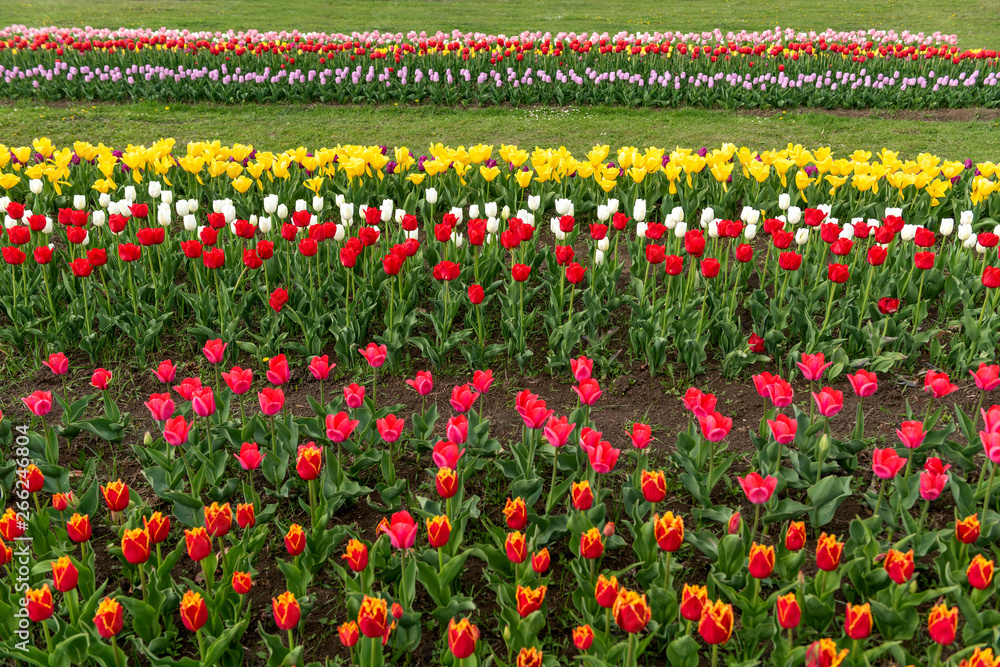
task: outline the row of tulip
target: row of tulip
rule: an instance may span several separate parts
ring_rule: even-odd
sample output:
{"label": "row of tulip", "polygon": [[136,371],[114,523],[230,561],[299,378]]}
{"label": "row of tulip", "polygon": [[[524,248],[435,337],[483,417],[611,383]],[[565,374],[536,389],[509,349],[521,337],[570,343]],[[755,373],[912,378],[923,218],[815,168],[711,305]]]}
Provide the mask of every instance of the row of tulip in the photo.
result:
{"label": "row of tulip", "polygon": [[[507,449],[490,436],[498,417],[486,419],[486,398],[496,392],[490,370],[451,390],[448,422],[441,427],[432,372],[420,371],[406,382],[423,402],[409,420],[376,400],[378,375],[390,351],[373,343],[359,350],[373,374],[371,394],[354,382],[329,403],[321,387],[337,366],[326,357],[308,358],[308,373],[322,384],[307,416],[293,416],[283,394],[305,364],[282,355],[266,360],[266,382],[240,366],[221,373],[228,347],[218,339],[203,346],[202,375],[178,380],[178,366],[166,359],[152,371],[165,390],[148,399],[150,434],[131,447],[147,481],[137,490],[118,480],[102,484],[93,460],[80,478],[59,467],[61,442],[85,430],[108,442],[120,439],[127,420],[111,398],[116,376],[101,367],[89,381],[100,393],[71,399],[69,359],[57,352],[44,363],[63,385],[63,392],[37,391],[21,399],[32,426],[13,426],[0,415],[0,435],[13,450],[16,506],[0,516],[0,538],[19,545],[30,539],[34,568],[18,568],[18,555],[0,541],[0,564],[7,566],[12,585],[0,588],[1,653],[44,666],[60,655],[73,664],[124,664],[128,649],[155,665],[242,665],[245,648],[265,648],[268,665],[310,664],[320,647],[302,620],[325,614],[353,664],[392,665],[428,641],[444,663],[538,666],[568,659],[567,639],[589,665],[641,665],[642,655],[663,655],[679,666],[767,659],[768,664],[859,665],[890,659],[900,664],[994,666],[994,556],[1000,529],[994,474],[1000,462],[1000,406],[978,409],[1000,385],[1000,366],[982,364],[972,375],[981,396],[973,413],[946,404],[958,388],[945,373],[927,372],[923,387],[929,400],[923,418],[910,415],[879,449],[864,424],[864,401],[878,393],[881,378],[864,368],[847,377],[859,402],[856,421],[843,430],[844,393],[823,384],[834,364],[817,353],[788,359],[788,379],[765,372],[752,378],[764,405],[759,427],[751,427],[750,472],[733,476],[733,419],[720,413],[717,398],[692,386],[681,399],[690,424],[667,450],[647,423],[628,423],[627,451],[613,446],[597,428],[612,427],[593,359],[575,358],[569,368],[578,402],[562,417],[528,389],[512,397],[523,436]],[[265,567],[279,570],[284,588],[264,593],[272,613],[257,624],[262,646],[246,636],[257,598],[250,595]],[[340,522],[345,504],[366,497],[387,516],[370,536]],[[507,479],[508,498],[503,509],[482,507],[476,481],[489,465]],[[396,462],[430,453],[432,483],[411,487],[394,473]],[[852,495],[860,504],[843,540],[825,529]],[[94,576],[97,550],[110,555],[118,574],[98,583]],[[494,617],[477,615],[483,582],[499,605]],[[745,499],[718,504],[723,479],[736,481]],[[344,595],[322,604],[313,592],[332,585]],[[185,557],[202,571],[198,579],[180,575]],[[481,560],[484,582],[469,576],[469,559]],[[807,384],[812,393],[803,403],[789,379]],[[559,615],[545,601],[552,591],[565,601]],[[260,410],[245,411],[244,397],[256,391]],[[264,561],[264,548],[288,557]],[[100,395],[103,409],[86,408]]]}
{"label": "row of tulip", "polygon": [[[232,101],[429,102],[604,104],[635,106],[699,105],[731,107],[948,107],[995,106],[1000,97],[1000,61],[995,50],[957,52],[957,47],[830,45],[757,48],[722,45],[710,47],[654,46],[595,50],[573,48],[566,54],[559,48],[498,48],[483,41],[481,49],[414,51],[415,59],[404,48],[367,50],[363,46],[325,51],[323,46],[300,46],[297,53],[277,49],[225,51],[225,60],[205,60],[198,50],[91,50],[79,42],[79,51],[0,49],[0,72],[7,96],[49,99],[135,99]],[[311,58],[301,52],[302,47],[321,53]]]}
{"label": "row of tulip", "polygon": [[10,49],[48,48],[49,43],[73,44],[79,42],[112,41],[122,48],[138,44],[145,46],[182,47],[193,42],[198,49],[213,45],[232,50],[238,44],[255,46],[265,44],[269,46],[332,44],[358,41],[367,48],[408,44],[424,49],[452,49],[483,40],[507,48],[524,44],[549,41],[590,42],[600,46],[633,46],[648,43],[676,42],[702,45],[733,42],[741,46],[773,45],[787,42],[868,43],[879,45],[901,43],[905,45],[928,46],[957,45],[957,35],[950,34],[871,29],[856,31],[798,31],[788,28],[760,31],[720,31],[685,32],[677,31],[633,33],[622,31],[616,34],[593,32],[589,33],[525,31],[514,35],[493,35],[459,31],[428,33],[424,31],[396,32],[371,31],[344,33],[285,31],[193,31],[185,29],[149,28],[33,27],[10,25],[0,29],[0,37]]}

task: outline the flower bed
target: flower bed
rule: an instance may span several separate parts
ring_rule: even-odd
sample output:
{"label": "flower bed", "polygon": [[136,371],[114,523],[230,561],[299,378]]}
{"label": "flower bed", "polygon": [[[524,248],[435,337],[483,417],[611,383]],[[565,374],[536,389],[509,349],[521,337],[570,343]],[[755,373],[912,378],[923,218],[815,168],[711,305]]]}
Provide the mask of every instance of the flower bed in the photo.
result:
{"label": "flower bed", "polygon": [[952,36],[884,33],[740,33],[583,35],[527,33],[519,36],[383,34],[346,35],[267,33],[192,34],[175,31],[88,31],[76,29],[24,30],[10,27],[0,33],[0,72],[7,96],[42,99],[139,99],[241,102],[312,101],[344,103],[372,102],[514,104],[601,104],[643,106],[918,108],[993,107],[1000,102],[997,51],[989,48],[959,50]]}

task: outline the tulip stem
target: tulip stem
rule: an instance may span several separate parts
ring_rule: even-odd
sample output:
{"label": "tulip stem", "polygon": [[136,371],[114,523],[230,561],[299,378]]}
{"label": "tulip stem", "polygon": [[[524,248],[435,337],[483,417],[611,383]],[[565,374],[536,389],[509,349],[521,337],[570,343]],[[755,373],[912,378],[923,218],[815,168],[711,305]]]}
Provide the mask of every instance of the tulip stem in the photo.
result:
{"label": "tulip stem", "polygon": [[120,667],[119,651],[117,646],[116,637],[115,635],[112,635],[111,640],[112,644],[112,648],[114,656],[115,662],[116,667]]}
{"label": "tulip stem", "polygon": [[831,281],[829,283],[830,287],[825,317],[817,338],[817,344],[824,333],[827,327],[829,319],[831,314],[833,301],[836,291],[836,284]]}
{"label": "tulip stem", "polygon": [[138,563],[138,569],[140,582],[140,586],[142,590],[143,600],[145,601],[147,598],[147,585],[143,565],[142,563]]}
{"label": "tulip stem", "polygon": [[671,591],[671,560],[672,552],[667,551],[665,561],[665,588],[668,592]]}
{"label": "tulip stem", "polygon": [[558,465],[557,467],[558,449],[553,452],[552,475],[549,496],[546,505],[546,511],[549,511],[553,505],[554,495],[556,484]]}
{"label": "tulip stem", "polygon": [[880,486],[879,492],[877,498],[874,510],[874,516],[878,516],[879,511],[882,500],[885,492],[886,480],[883,480]]}
{"label": "tulip stem", "polygon": [[205,659],[205,653],[203,637],[200,628],[196,632],[196,636],[199,649],[200,656],[203,663]]}
{"label": "tulip stem", "polygon": [[292,650],[294,646],[293,637],[293,633],[292,629],[288,629],[287,634],[288,632],[288,638],[289,648],[290,652]]}
{"label": "tulip stem", "polygon": [[52,654],[51,637],[49,629],[46,621],[42,621],[41,624],[44,636],[45,636],[47,651],[46,649],[46,653],[50,655]]}
{"label": "tulip stem", "polygon": [[718,644],[713,644],[712,646],[711,663],[711,667],[717,667],[718,655],[717,657],[718,649]]}
{"label": "tulip stem", "polygon": [[628,653],[626,665],[629,667],[632,667],[636,662],[635,633],[629,633],[628,648]]}
{"label": "tulip stem", "polygon": [[920,284],[918,290],[918,296],[914,311],[913,328],[911,335],[915,335],[918,326],[922,293],[927,271],[922,271],[921,275]]}
{"label": "tulip stem", "polygon": [[921,511],[918,522],[918,526],[916,534],[918,541],[922,533],[924,523],[928,512],[930,501],[925,499],[923,502]]}
{"label": "tulip stem", "polygon": [[754,520],[752,529],[751,534],[751,540],[752,542],[755,538],[760,516],[760,504],[755,504],[755,509]]}
{"label": "tulip stem", "polygon": [[986,512],[988,507],[989,507],[992,490],[996,472],[997,465],[993,463],[990,467],[991,469],[990,476],[987,485],[986,492],[984,500],[982,513],[984,522],[986,519]]}

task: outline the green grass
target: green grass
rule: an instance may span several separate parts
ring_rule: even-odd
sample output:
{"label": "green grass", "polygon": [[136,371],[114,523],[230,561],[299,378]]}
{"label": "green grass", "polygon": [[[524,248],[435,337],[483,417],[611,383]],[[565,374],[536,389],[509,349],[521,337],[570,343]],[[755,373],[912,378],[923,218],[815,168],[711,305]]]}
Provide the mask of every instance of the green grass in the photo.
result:
{"label": "green grass", "polygon": [[185,27],[191,29],[292,29],[348,32],[375,29],[399,31],[456,29],[511,34],[525,29],[551,31],[646,31],[731,29],[761,30],[778,26],[800,29],[863,29],[870,28],[955,33],[964,45],[1000,48],[1000,0],[950,0],[932,3],[918,0],[671,0],[632,0],[628,3],[593,0],[394,0],[310,0],[306,3],[272,0],[6,0],[0,8],[0,25],[12,24],[110,27]]}
{"label": "green grass", "polygon": [[79,139],[123,148],[129,143],[146,145],[162,137],[174,137],[181,146],[194,139],[249,143],[264,150],[280,150],[301,145],[314,148],[342,143],[404,145],[423,153],[431,142],[456,145],[514,143],[528,148],[565,146],[578,155],[596,144],[674,147],[716,146],[726,141],[759,149],[780,148],[792,141],[809,147],[830,146],[839,154],[859,148],[876,151],[886,146],[910,158],[925,150],[952,159],[997,160],[1000,120],[993,111],[991,120],[943,121],[925,120],[920,112],[910,112],[904,120],[865,114],[853,117],[815,112],[775,112],[762,115],[742,115],[729,112],[688,109],[670,111],[595,107],[551,109],[396,107],[275,106],[162,105],[153,103],[40,106],[24,103],[0,103],[0,144],[23,145],[42,134],[62,146]]}

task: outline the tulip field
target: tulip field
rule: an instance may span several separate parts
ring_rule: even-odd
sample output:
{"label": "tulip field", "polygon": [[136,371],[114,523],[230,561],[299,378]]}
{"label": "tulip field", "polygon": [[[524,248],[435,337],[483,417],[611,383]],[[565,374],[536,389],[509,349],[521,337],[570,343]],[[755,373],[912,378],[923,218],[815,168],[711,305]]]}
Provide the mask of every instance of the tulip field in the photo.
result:
{"label": "tulip field", "polygon": [[[282,29],[308,7],[274,8],[275,24],[251,27],[264,7],[218,6],[216,19],[187,19],[216,4],[93,0],[93,21],[59,0],[39,7],[13,0],[0,21],[0,114],[20,116],[0,143],[0,664],[46,667],[380,667],[384,665],[467,667],[1000,667],[1000,597],[994,575],[1000,551],[1000,148],[990,131],[1000,99],[1000,43],[982,43],[993,17],[976,27],[909,30],[881,5],[821,31],[803,10],[803,30],[767,26],[733,3],[705,2],[733,24],[693,31],[690,8],[636,4],[626,22],[619,7],[519,5],[517,24],[502,32],[489,17],[510,17],[506,3],[353,3],[344,12],[316,3],[323,30]],[[778,146],[716,135],[685,147],[665,129],[653,145],[628,133],[588,131],[589,109],[645,115],[650,127],[668,127],[679,106],[743,119],[805,108],[854,118],[856,133],[815,143],[797,136],[792,113]],[[900,112],[943,124],[957,111],[980,140],[963,155],[941,143],[871,147],[863,114]],[[168,124],[169,105],[256,111],[275,127],[231,142]],[[294,110],[324,113],[368,112],[373,123],[425,114],[429,141],[374,141],[336,123],[295,125]],[[580,113],[579,136],[522,141],[475,123],[480,106],[495,115]],[[136,124],[128,141],[68,127],[96,106]],[[444,108],[468,117],[463,138],[432,127]],[[363,31],[350,22],[368,8],[373,19]]]}

